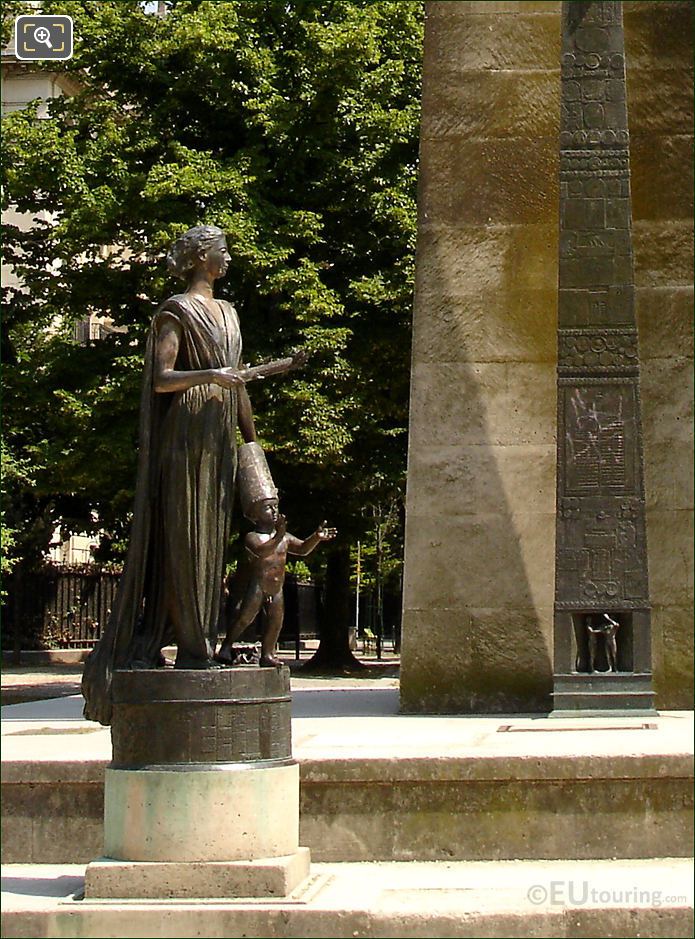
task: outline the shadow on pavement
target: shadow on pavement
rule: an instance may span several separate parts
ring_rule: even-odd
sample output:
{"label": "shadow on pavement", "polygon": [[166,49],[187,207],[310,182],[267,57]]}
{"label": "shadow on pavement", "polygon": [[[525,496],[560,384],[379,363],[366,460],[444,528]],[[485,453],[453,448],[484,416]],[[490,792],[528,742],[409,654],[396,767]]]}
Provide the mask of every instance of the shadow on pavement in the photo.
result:
{"label": "shadow on pavement", "polygon": [[12,876],[2,877],[2,892],[20,895],[35,895],[45,897],[65,897],[83,890],[83,878],[78,876],[63,875],[54,877],[42,877],[35,875],[24,877]]}

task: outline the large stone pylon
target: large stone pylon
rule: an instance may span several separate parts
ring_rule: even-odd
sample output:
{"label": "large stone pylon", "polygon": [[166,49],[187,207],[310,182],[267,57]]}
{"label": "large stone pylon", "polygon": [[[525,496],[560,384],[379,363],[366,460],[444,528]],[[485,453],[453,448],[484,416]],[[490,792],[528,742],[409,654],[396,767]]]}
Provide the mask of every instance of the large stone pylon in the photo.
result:
{"label": "large stone pylon", "polygon": [[554,646],[554,712],[650,712],[652,708],[649,590],[648,586],[643,457],[631,221],[630,165],[622,2],[576,2],[563,2],[560,149],[560,198],[557,499]]}
{"label": "large stone pylon", "polygon": [[[554,650],[559,159],[561,4],[558,0],[428,0],[425,27],[402,630],[401,707],[408,712],[547,712],[552,706]],[[654,688],[660,708],[690,708],[692,699],[693,520],[692,361],[693,76],[692,69],[693,4],[687,0],[636,0],[623,4],[630,120],[630,152],[637,322],[639,330]],[[586,114],[610,116],[616,109],[615,92],[625,85],[616,71],[597,83],[600,71],[587,69]],[[559,638],[570,643],[562,668],[574,672],[572,620]],[[627,155],[626,147],[585,145],[594,157]],[[611,214],[625,209],[624,203],[602,203]],[[622,319],[614,325],[635,330]]]}

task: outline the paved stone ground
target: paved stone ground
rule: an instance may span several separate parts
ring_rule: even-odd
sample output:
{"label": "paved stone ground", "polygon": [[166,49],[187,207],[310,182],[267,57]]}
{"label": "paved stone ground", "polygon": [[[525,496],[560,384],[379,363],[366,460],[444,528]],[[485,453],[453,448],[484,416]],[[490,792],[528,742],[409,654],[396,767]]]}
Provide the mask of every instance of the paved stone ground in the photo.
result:
{"label": "paved stone ground", "polygon": [[[3,871],[3,937],[91,936],[95,939],[246,935],[252,937],[400,937],[565,937],[692,937],[692,864],[686,859],[571,861],[505,861],[314,863],[310,882],[289,898],[265,901],[231,900],[187,902],[74,901],[82,888],[84,867],[77,865],[8,865]],[[452,716],[399,715],[397,668],[389,664],[374,665],[360,677],[293,677],[293,749],[308,774],[319,777],[336,769],[349,774],[355,761],[389,778],[419,778],[425,765],[434,773],[464,759],[469,772],[511,760],[517,773],[521,764],[562,766],[570,758],[587,772],[619,772],[622,760],[657,763],[665,756],[684,764],[692,758],[692,713],[667,711],[654,718],[550,720],[540,715]],[[63,761],[87,768],[110,760],[110,730],[81,720],[80,669],[52,667],[45,669],[6,669],[4,688],[41,688],[55,697],[2,708],[3,775],[23,777],[28,766],[38,775]]]}
{"label": "paved stone ground", "polygon": [[[16,666],[12,665],[3,666],[1,678],[1,702],[3,706],[79,694],[82,671],[82,665],[52,664],[43,666],[29,665]],[[304,650],[299,660],[286,654],[282,656],[293,673],[293,684],[297,687],[323,687],[326,682],[339,683],[344,687],[365,687],[372,680],[392,679],[395,687],[398,683],[399,657],[389,650],[384,650],[381,661],[377,659],[375,653],[359,654],[358,658],[366,667],[364,672],[347,675],[302,675],[301,670],[312,654],[312,650]]]}
{"label": "paved stone ground", "polygon": [[2,706],[26,702],[79,694],[82,670],[81,666],[59,665],[52,665],[43,667],[26,667],[8,666],[3,668],[2,675],[1,696]]}
{"label": "paved stone ground", "polygon": [[693,884],[692,862],[682,859],[620,861],[545,861],[313,864],[310,878],[288,897],[265,900],[123,901],[80,900],[85,867],[76,865],[7,865],[3,870],[3,937],[71,936],[110,937],[220,937],[236,935],[263,937],[400,937],[590,937],[690,937]]}

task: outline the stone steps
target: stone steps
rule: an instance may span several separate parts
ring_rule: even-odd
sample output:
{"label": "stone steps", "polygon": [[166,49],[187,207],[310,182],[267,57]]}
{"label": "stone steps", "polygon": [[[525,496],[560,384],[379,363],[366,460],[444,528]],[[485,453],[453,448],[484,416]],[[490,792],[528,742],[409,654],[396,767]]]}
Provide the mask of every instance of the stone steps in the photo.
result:
{"label": "stone steps", "polygon": [[[538,758],[524,756],[484,757],[306,759],[300,761],[300,840],[318,861],[419,860],[471,860],[688,856],[692,849],[692,772],[690,758],[675,754],[609,757],[596,754]],[[2,782],[3,822],[2,850],[5,863],[85,863],[103,853],[103,783],[106,761],[66,761],[4,762]]]}
{"label": "stone steps", "polygon": [[3,872],[2,934],[6,939],[66,936],[129,939],[165,937],[281,937],[303,939],[318,937],[447,937],[601,937],[620,939],[643,936],[674,939],[692,936],[692,864],[684,859],[656,859],[624,861],[546,861],[313,864],[311,877],[288,898],[268,900],[122,901],[80,901],[73,898],[83,889],[83,866],[7,866]]}
{"label": "stone steps", "polygon": [[[635,718],[554,720],[526,717],[416,717],[397,714],[397,690],[294,691],[293,752],[300,765],[300,844],[311,848],[313,861],[415,861],[592,858],[684,857],[692,853],[692,714],[672,711],[652,719]],[[86,863],[103,854],[103,777],[111,752],[109,730],[80,720],[80,698],[3,708],[3,861],[7,863]]]}

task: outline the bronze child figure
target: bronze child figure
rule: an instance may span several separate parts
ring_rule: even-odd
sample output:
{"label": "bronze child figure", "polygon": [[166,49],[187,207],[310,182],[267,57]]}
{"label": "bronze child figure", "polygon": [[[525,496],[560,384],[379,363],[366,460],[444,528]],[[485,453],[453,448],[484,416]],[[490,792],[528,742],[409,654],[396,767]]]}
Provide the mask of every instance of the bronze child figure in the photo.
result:
{"label": "bronze child figure", "polygon": [[287,532],[285,516],[279,514],[277,492],[272,482],[263,452],[257,443],[247,443],[239,449],[239,487],[244,515],[254,523],[254,529],[245,536],[247,563],[245,571],[245,589],[234,607],[226,635],[215,659],[225,665],[232,665],[234,661],[233,643],[253,621],[263,606],[266,614],[266,624],[262,638],[260,666],[282,666],[282,661],[275,656],[275,648],[283,623],[284,609],[283,588],[287,555],[307,556],[322,542],[331,540],[338,534],[335,528],[326,528],[326,521],[309,537],[302,540]]}

